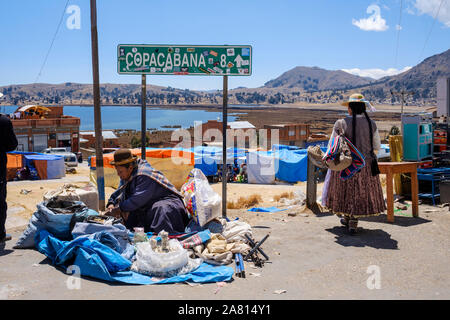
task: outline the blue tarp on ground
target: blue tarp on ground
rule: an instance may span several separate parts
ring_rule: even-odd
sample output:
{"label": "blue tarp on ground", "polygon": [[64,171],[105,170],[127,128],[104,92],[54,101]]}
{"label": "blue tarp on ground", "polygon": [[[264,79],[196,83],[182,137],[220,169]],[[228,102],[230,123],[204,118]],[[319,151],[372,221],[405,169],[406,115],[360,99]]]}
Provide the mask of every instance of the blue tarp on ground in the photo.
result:
{"label": "blue tarp on ground", "polygon": [[128,270],[131,265],[131,261],[127,260],[114,250],[96,240],[85,237],[80,237],[70,241],[63,241],[53,237],[47,230],[43,230],[36,234],[35,243],[38,250],[49,258],[54,265],[61,267],[65,270],[73,264],[79,268],[81,275],[107,281],[131,284],[156,284],[185,282],[185,281],[201,283],[227,281],[231,280],[234,273],[233,268],[225,266],[212,266],[204,262],[200,267],[188,274],[167,278],[156,278],[144,275]]}
{"label": "blue tarp on ground", "polygon": [[274,207],[256,207],[249,209],[246,211],[253,212],[275,212],[284,211],[288,209],[281,209]]}

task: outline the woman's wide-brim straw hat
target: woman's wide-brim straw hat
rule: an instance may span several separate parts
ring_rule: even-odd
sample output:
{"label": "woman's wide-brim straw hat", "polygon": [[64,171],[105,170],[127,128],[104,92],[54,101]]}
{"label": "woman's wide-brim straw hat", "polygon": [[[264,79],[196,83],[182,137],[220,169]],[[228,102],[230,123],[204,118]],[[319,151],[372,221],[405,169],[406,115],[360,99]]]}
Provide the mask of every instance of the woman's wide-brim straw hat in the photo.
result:
{"label": "woman's wide-brim straw hat", "polygon": [[133,162],[137,160],[137,157],[133,155],[130,149],[120,149],[114,152],[114,160],[110,162],[113,165],[118,166],[127,164]]}
{"label": "woman's wide-brim straw hat", "polygon": [[371,105],[369,101],[365,99],[363,95],[359,93],[355,93],[351,95],[350,96],[348,100],[341,103],[342,106],[346,106],[348,107],[350,102],[361,102],[365,103],[367,111],[376,111],[376,109]]}

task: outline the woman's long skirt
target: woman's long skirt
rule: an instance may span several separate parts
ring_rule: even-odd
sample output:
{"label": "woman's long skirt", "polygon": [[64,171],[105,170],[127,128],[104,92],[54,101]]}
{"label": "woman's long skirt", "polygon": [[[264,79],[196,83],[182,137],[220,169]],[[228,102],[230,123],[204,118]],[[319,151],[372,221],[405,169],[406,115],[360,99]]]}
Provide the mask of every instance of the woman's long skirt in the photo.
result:
{"label": "woman's long skirt", "polygon": [[383,193],[380,181],[379,176],[372,176],[370,166],[366,164],[361,170],[352,177],[344,181],[340,177],[340,172],[328,170],[324,186],[324,191],[322,197],[322,204],[333,213],[339,216],[346,216],[356,218],[378,215],[386,210],[386,204],[384,200]]}

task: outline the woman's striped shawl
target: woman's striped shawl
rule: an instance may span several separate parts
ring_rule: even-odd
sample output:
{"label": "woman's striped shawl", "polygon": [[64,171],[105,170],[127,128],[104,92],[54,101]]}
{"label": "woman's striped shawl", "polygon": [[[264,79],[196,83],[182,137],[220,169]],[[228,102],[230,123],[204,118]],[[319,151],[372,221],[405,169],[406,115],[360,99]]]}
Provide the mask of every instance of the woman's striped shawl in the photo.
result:
{"label": "woman's striped shawl", "polygon": [[350,178],[355,174],[361,170],[365,165],[365,161],[364,157],[360,152],[351,142],[348,138],[343,135],[336,135],[332,140],[328,149],[323,158],[323,160],[327,161],[334,160],[338,154],[340,143],[340,139],[345,139],[351,152],[352,162],[350,166],[340,172],[340,177],[342,180],[346,180]]}
{"label": "woman's striped shawl", "polygon": [[162,173],[154,168],[145,160],[137,159],[137,169],[133,171],[132,176],[128,179],[127,183],[123,184],[120,188],[124,190],[125,187],[135,178],[140,175],[144,175],[149,177],[153,180],[158,183],[165,188],[171,191],[176,195],[182,199],[183,198],[179,191],[173,185]]}

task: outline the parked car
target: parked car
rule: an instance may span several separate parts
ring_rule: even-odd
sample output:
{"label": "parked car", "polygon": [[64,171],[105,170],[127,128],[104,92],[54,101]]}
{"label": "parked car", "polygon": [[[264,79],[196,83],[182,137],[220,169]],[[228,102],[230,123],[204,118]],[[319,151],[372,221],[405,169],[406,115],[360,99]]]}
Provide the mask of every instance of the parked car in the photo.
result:
{"label": "parked car", "polygon": [[48,148],[43,151],[43,153],[52,153],[67,152],[67,149],[64,147],[58,147],[54,148]]}
{"label": "parked car", "polygon": [[48,148],[43,151],[43,153],[60,155],[64,157],[65,164],[70,167],[77,167],[78,165],[78,156],[71,152],[67,152],[66,148],[60,147],[56,148]]}
{"label": "parked car", "polygon": [[103,154],[113,153],[114,152],[118,150],[120,148],[103,148]]}

